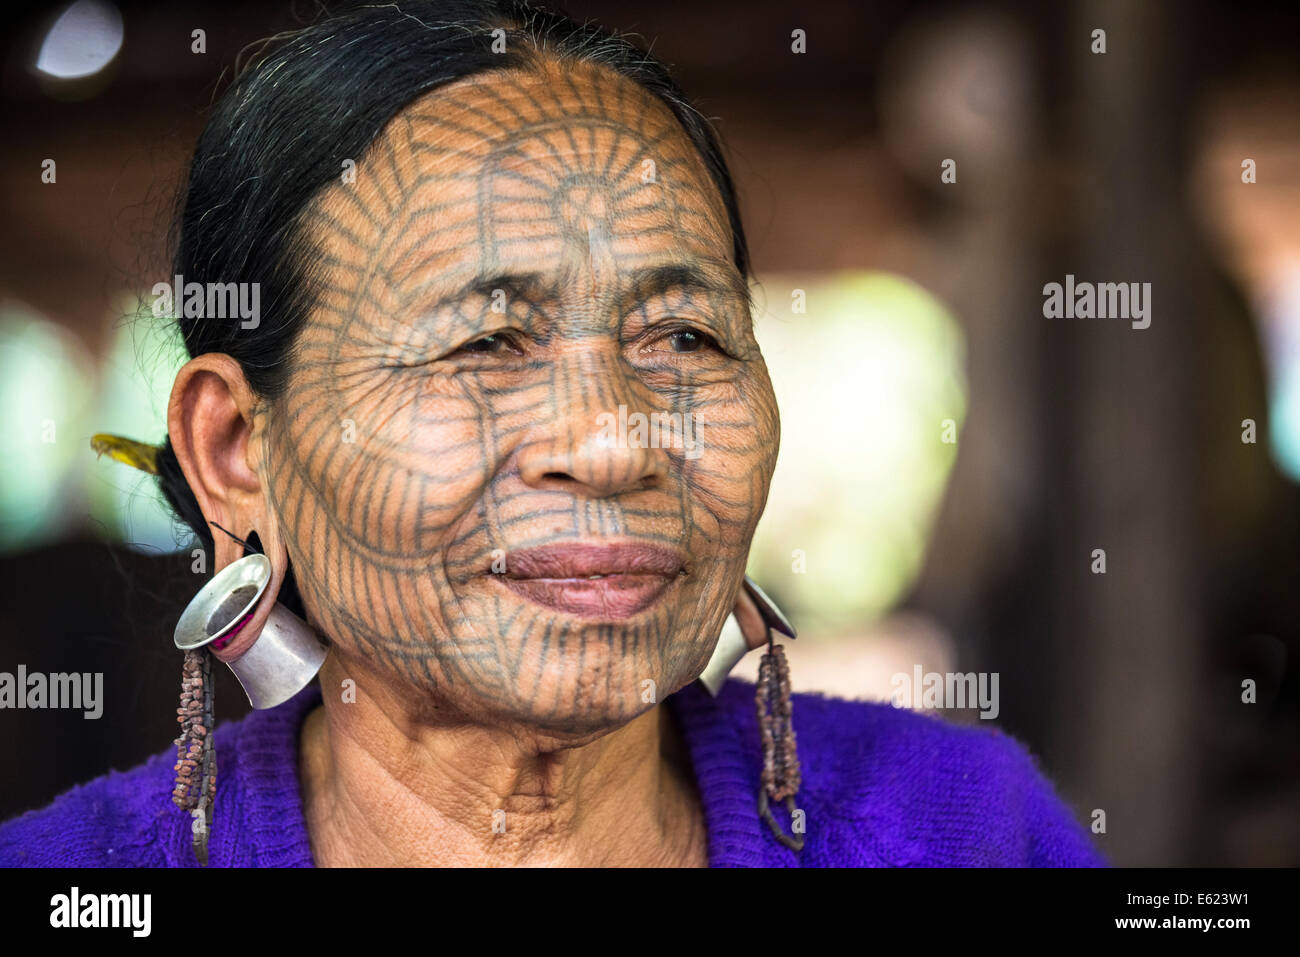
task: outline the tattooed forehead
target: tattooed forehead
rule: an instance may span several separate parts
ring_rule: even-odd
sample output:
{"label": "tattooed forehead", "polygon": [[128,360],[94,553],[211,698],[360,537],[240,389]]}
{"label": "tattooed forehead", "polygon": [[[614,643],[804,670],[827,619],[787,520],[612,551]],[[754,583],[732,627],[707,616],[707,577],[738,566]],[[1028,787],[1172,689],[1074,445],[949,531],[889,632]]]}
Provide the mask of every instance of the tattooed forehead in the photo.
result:
{"label": "tattooed forehead", "polygon": [[349,311],[409,319],[461,298],[492,295],[533,304],[552,302],[566,307],[556,312],[575,324],[602,322],[655,296],[675,291],[710,301],[718,310],[735,314],[747,300],[747,287],[730,257],[732,242],[729,220],[717,189],[681,125],[664,105],[634,83],[598,66],[552,64],[533,72],[507,72],[462,81],[425,96],[395,119],[357,167],[356,181],[331,187],[309,221],[329,277],[330,292],[353,300],[326,303]]}

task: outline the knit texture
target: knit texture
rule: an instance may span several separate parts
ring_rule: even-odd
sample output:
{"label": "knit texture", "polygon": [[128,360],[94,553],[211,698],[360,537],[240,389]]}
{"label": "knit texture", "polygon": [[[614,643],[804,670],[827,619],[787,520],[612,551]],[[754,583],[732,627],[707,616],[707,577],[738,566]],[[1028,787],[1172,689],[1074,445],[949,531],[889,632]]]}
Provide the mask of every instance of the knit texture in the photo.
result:
{"label": "knit texture", "polygon": [[[799,854],[779,844],[756,813],[761,760],[752,684],[731,679],[715,699],[693,683],[666,701],[686,740],[706,815],[710,864],[715,867],[1002,866],[1103,866],[1107,864],[1021,743],[993,728],[955,726],[938,718],[878,703],[854,702],[808,694],[794,695],[793,718],[804,782],[795,803],[806,817],[806,845]],[[172,803],[174,747],[130,771],[110,773],[64,793],[48,806],[0,824],[0,866],[194,867],[189,816]],[[217,728],[218,788],[209,866],[313,867],[297,776],[299,733],[303,719],[322,699],[314,683],[286,704]],[[787,812],[780,806],[773,811],[788,828]]]}

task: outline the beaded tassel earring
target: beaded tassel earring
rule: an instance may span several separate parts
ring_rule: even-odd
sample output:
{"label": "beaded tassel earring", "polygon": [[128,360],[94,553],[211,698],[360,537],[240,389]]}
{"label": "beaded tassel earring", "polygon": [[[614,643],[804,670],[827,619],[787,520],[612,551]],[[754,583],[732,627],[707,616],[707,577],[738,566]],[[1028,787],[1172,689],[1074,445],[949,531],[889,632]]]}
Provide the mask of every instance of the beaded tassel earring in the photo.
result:
{"label": "beaded tassel earring", "polygon": [[756,706],[763,751],[763,767],[759,797],[759,813],[777,839],[785,846],[797,852],[803,850],[804,840],[802,833],[785,834],[771,812],[769,802],[784,802],[793,821],[796,814],[794,798],[802,782],[792,721],[792,706],[789,670],[783,647],[773,644],[770,631],[767,648],[760,662],[756,694]]}
{"label": "beaded tassel earring", "polygon": [[[783,648],[772,641],[774,630],[795,640],[797,632],[786,616],[753,580],[745,576],[742,584],[764,624],[766,632],[766,650],[761,660],[756,688],[756,705],[763,755],[763,767],[758,801],[760,816],[783,845],[797,852],[802,850],[805,842],[800,828],[791,835],[785,834],[771,812],[770,804],[784,802],[793,822],[796,817],[795,796],[800,788],[801,778],[792,721],[792,695],[788,665]],[[732,669],[749,650],[750,646],[733,614],[728,617],[710,660],[698,681],[711,696],[717,696]]]}
{"label": "beaded tassel earring", "polygon": [[[181,726],[181,733],[174,743],[177,747],[176,775],[173,802],[182,810],[190,813],[192,818],[192,844],[196,860],[204,867],[208,862],[208,840],[211,832],[216,790],[216,756],[213,744],[214,716],[214,691],[212,675],[212,657],[206,646],[185,649],[183,658],[181,691],[177,719]],[[250,544],[214,522],[213,526],[244,546],[249,553],[255,550]]]}
{"label": "beaded tassel earring", "polygon": [[216,788],[216,758],[212,738],[214,719],[211,657],[205,647],[185,651],[182,672],[182,681],[178,719],[182,726],[181,735],[173,742],[177,745],[176,779],[173,800],[178,807],[191,814],[194,853],[199,863],[205,867],[208,861],[208,838],[211,828]]}

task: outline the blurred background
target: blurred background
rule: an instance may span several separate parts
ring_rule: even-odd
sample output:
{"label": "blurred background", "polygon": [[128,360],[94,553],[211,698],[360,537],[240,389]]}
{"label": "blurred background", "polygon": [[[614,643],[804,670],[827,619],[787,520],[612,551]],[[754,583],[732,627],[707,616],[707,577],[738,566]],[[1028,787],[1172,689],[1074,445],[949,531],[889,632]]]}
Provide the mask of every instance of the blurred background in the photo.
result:
{"label": "blurred background", "polygon": [[[896,674],[980,672],[999,675],[997,719],[945,708],[939,719],[995,726],[1023,740],[1084,823],[1116,865],[1300,865],[1300,139],[1300,14],[1293,3],[1211,3],[1198,0],[931,3],[914,1],[568,2],[568,13],[642,36],[719,128],[736,176],[759,281],[757,327],[783,412],[782,455],[749,570],[801,628],[789,649],[795,689],[889,701]],[[0,441],[0,672],[104,672],[105,715],[0,710],[0,818],[43,804],[71,785],[165,749],[173,736],[179,657],[170,644],[176,616],[197,588],[189,544],[143,475],[89,450],[97,431],[160,441],[167,394],[184,352],[139,302],[167,270],[169,217],[203,113],[243,47],[311,15],[307,4],[82,2],[32,6],[11,15],[0,76]],[[1078,281],[1152,283],[1150,328],[1119,320],[1044,318],[1044,284]],[[220,668],[219,716],[235,718],[247,707],[237,684]]]}

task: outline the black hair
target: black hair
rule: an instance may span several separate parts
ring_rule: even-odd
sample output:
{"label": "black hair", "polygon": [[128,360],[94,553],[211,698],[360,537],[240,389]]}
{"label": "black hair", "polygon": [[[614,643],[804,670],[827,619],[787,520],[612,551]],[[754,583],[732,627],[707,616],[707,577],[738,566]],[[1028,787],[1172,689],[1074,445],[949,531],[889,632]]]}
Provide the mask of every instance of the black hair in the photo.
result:
{"label": "black hair", "polygon": [[[190,356],[224,352],[237,361],[257,397],[275,400],[286,388],[295,342],[315,299],[301,222],[311,202],[340,175],[342,158],[360,158],[393,118],[423,94],[465,78],[496,71],[527,70],[545,61],[585,62],[607,67],[653,94],[671,110],[694,145],[720,194],[732,226],[734,264],[747,280],[750,275],[749,257],[731,176],[711,124],[693,106],[662,65],[624,36],[518,0],[399,0],[393,4],[354,6],[325,15],[307,27],[270,38],[242,68],[214,106],[196,145],[178,216],[174,271],[188,283],[226,283],[234,279],[259,285],[261,321],[254,332],[237,322],[179,316],[177,320]],[[173,509],[209,547],[213,537],[167,439],[157,460],[161,490]],[[504,30],[504,52],[492,51],[496,30]]]}

